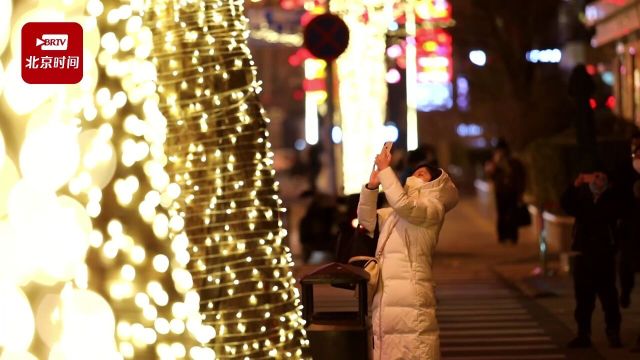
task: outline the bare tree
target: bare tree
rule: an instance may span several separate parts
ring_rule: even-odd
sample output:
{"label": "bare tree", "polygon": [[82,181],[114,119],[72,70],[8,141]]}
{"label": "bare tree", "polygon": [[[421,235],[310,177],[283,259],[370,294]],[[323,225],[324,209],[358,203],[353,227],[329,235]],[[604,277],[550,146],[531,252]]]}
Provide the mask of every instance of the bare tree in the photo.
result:
{"label": "bare tree", "polygon": [[[567,126],[570,120],[565,81],[566,74],[555,64],[535,64],[527,61],[526,53],[532,49],[561,48],[561,27],[559,20],[560,1],[554,0],[520,1],[499,0],[473,0],[469,1],[453,1],[455,11],[456,25],[452,30],[460,60],[459,71],[468,76],[471,84],[471,117],[485,126],[492,134],[508,137],[517,149],[534,138],[555,132]],[[481,49],[488,54],[487,67],[477,68],[465,62],[466,52],[471,49]]]}

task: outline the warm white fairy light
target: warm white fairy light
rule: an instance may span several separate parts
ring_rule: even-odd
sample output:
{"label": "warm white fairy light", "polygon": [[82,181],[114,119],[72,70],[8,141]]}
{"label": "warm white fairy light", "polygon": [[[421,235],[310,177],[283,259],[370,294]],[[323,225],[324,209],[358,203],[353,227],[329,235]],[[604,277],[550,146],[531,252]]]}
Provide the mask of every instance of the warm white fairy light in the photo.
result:
{"label": "warm white fairy light", "polygon": [[265,41],[271,43],[288,46],[298,47],[302,46],[304,42],[303,35],[300,33],[281,33],[277,31],[267,28],[259,28],[257,29],[251,30],[251,38],[253,39]]}
{"label": "warm white fairy light", "polygon": [[418,131],[417,108],[417,60],[416,37],[416,21],[414,0],[407,0],[405,6],[405,11],[406,21],[405,28],[407,36],[406,39],[406,70],[407,114],[407,150],[411,151],[417,149],[418,145]]}
{"label": "warm white fairy light", "polygon": [[318,108],[318,104],[316,99],[313,93],[306,92],[305,97],[305,140],[308,144],[313,145],[317,144],[319,140],[319,125]]}
{"label": "warm white fairy light", "polygon": [[359,192],[362,185],[363,174],[369,174],[375,155],[379,152],[384,139],[381,133],[386,115],[387,87],[385,77],[386,71],[385,56],[387,27],[392,19],[390,10],[393,5],[394,0],[331,0],[330,5],[331,11],[340,15],[348,26],[350,34],[349,45],[345,51],[336,61],[338,77],[340,81],[339,86],[343,152],[343,172],[344,192],[348,194]]}
{"label": "warm white fairy light", "polygon": [[[272,168],[273,158],[266,129],[267,120],[257,97],[261,87],[256,78],[257,71],[246,43],[248,34],[241,0],[191,2],[174,0],[154,0],[147,13],[147,23],[154,33],[154,61],[158,75],[159,107],[167,119],[167,168],[171,175],[167,182],[180,185],[171,189],[172,195],[177,195],[177,205],[170,213],[168,226],[174,230],[183,229],[186,235],[171,235],[173,252],[190,251],[189,274],[179,270],[171,272],[176,284],[192,285],[199,293],[200,320],[207,330],[208,339],[202,342],[206,348],[192,349],[188,353],[214,355],[218,358],[303,357],[302,349],[305,344],[300,300],[295,290],[289,251],[281,242],[286,233],[279,218],[273,214],[282,209]],[[185,323],[174,318],[170,323],[171,332],[183,331]],[[182,306],[174,305],[174,316],[181,316]],[[192,320],[187,320],[187,329]]]}

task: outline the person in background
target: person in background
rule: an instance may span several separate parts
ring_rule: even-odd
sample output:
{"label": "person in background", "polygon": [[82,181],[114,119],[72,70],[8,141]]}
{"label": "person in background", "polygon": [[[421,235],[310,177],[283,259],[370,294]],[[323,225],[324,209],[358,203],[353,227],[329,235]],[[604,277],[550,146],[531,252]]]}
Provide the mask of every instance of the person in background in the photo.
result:
{"label": "person in background", "polygon": [[616,287],[615,260],[616,251],[614,234],[621,207],[615,192],[610,188],[607,175],[600,171],[589,174],[581,173],[562,195],[561,204],[564,211],[575,218],[572,248],[576,253],[573,271],[574,292],[576,304],[574,315],[578,329],[577,337],[568,343],[569,348],[586,348],[591,346],[591,320],[595,305],[596,295],[600,300],[605,315],[606,333],[611,348],[621,348],[620,332],[621,316],[618,304],[618,293]]}
{"label": "person in background", "polygon": [[[439,331],[435,311],[436,303],[432,273],[432,257],[446,215],[458,203],[458,191],[449,176],[441,169],[422,163],[417,165],[403,187],[390,166],[391,155],[384,152],[376,157],[377,169],[373,169],[368,183],[362,187],[358,207],[358,221],[368,232],[373,233],[378,220],[380,232],[377,252],[382,250],[379,263],[381,267],[380,280],[372,302],[373,360],[440,360]],[[376,201],[381,184],[390,207],[377,209]]]}
{"label": "person in background", "polygon": [[520,161],[512,157],[509,146],[504,139],[499,139],[493,153],[492,159],[485,164],[485,172],[489,179],[493,182],[494,186],[495,197],[497,213],[497,223],[498,241],[503,244],[510,242],[517,245],[518,239],[518,228],[517,209],[522,200],[525,188],[525,174],[524,167]]}
{"label": "person in background", "polygon": [[[620,185],[621,197],[623,203],[622,216],[619,229],[620,256],[619,269],[619,276],[621,289],[620,298],[620,306],[627,309],[631,303],[631,294],[634,287],[635,279],[635,275],[640,269],[640,159],[640,132],[636,132],[633,136],[631,142],[631,165],[624,179]],[[640,335],[637,339],[633,350],[640,353]]]}
{"label": "person in background", "polygon": [[620,304],[623,308],[629,308],[631,300],[630,297],[634,284],[635,273],[638,269],[638,262],[640,258],[640,198],[638,193],[640,189],[640,134],[635,134],[631,144],[631,169],[628,169],[625,177],[620,185],[621,198],[624,202],[619,230],[620,250],[620,263],[619,272],[621,289]]}
{"label": "person in background", "polygon": [[323,150],[322,143],[317,143],[317,144],[310,146],[308,155],[309,157],[308,170],[307,174],[311,192],[317,192],[317,181],[320,174],[322,170],[322,162],[321,158]]}
{"label": "person in background", "polygon": [[300,196],[305,197],[312,197],[304,217],[301,218],[299,226],[300,242],[302,246],[304,263],[309,263],[312,257],[313,251],[319,251],[327,253],[333,253],[338,230],[338,226],[337,222],[338,214],[336,199],[332,196],[312,191],[307,191]]}

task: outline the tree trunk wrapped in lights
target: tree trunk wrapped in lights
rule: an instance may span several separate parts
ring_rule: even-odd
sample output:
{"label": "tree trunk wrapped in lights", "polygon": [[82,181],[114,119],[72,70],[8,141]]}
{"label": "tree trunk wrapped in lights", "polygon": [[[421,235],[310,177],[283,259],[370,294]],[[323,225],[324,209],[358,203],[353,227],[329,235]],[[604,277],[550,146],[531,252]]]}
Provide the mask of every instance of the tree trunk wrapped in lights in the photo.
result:
{"label": "tree trunk wrapped in lights", "polygon": [[152,0],[146,19],[154,34],[154,60],[158,73],[159,107],[167,119],[168,134],[165,150],[168,157],[167,170],[173,181],[181,186],[181,193],[173,209],[174,213],[182,216],[191,254],[189,269],[200,295],[203,324],[213,326],[217,335],[208,344],[219,358],[303,357],[306,343],[299,297],[291,271],[292,262],[289,249],[281,243],[286,234],[278,215],[281,209],[266,126],[268,121],[257,95],[260,90],[256,77],[257,72],[246,43],[247,33],[242,0],[187,1],[183,0]]}

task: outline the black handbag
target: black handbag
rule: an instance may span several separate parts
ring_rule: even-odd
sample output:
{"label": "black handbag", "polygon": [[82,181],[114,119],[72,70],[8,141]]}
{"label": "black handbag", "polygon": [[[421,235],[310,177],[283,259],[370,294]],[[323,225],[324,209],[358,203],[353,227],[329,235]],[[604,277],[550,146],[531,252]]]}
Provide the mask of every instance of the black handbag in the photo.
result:
{"label": "black handbag", "polygon": [[350,234],[342,230],[338,237],[337,243],[336,262],[347,264],[350,258],[357,256],[375,256],[375,252],[379,236],[379,229],[377,219],[376,222],[373,237],[369,235],[367,230],[361,225],[358,225]]}
{"label": "black handbag", "polygon": [[520,227],[528,226],[531,225],[531,214],[529,213],[527,205],[523,203],[518,205],[516,211],[516,224]]}
{"label": "black handbag", "polygon": [[[369,235],[367,230],[361,225],[360,225],[348,232],[343,230],[339,234],[337,239],[336,254],[336,261],[340,263],[347,264],[349,263],[349,259],[356,256],[375,256],[375,252],[379,236],[379,229],[377,219],[373,237]],[[332,284],[332,287],[354,290],[356,288],[356,284]]]}

